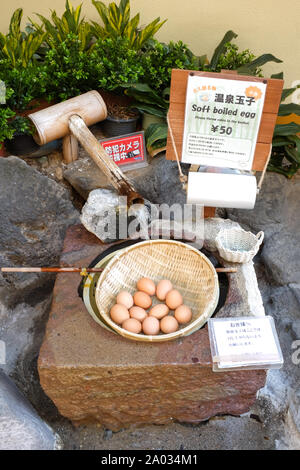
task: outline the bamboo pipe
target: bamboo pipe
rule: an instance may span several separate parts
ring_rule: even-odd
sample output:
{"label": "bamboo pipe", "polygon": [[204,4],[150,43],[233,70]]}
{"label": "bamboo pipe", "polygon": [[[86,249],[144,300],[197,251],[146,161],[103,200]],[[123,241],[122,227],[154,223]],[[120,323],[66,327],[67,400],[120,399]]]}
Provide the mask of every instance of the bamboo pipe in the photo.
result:
{"label": "bamboo pipe", "polygon": [[116,164],[108,155],[102,146],[95,137],[89,130],[81,117],[77,115],[74,115],[69,118],[69,127],[71,132],[78,140],[100,169],[119,193],[119,194],[127,196],[129,205],[133,202],[143,202],[143,198],[139,195],[131,183]]}
{"label": "bamboo pipe", "polygon": [[[2,267],[0,270],[2,272],[10,273],[13,272],[54,272],[79,272],[85,271],[89,273],[97,272],[101,272],[104,270],[100,268],[90,268],[70,267]],[[225,273],[236,273],[238,268],[215,268],[216,272]]]}

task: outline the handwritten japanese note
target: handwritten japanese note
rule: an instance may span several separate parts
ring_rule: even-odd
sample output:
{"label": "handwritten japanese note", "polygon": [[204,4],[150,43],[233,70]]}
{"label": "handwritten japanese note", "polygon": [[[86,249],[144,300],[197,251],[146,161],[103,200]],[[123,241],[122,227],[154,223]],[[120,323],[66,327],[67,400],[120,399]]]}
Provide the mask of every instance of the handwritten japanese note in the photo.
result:
{"label": "handwritten japanese note", "polygon": [[255,82],[196,76],[189,76],[186,97],[185,122],[182,153],[182,162],[221,167],[227,167],[245,170],[251,170],[262,113],[266,89],[266,84],[259,82]]}
{"label": "handwritten japanese note", "polygon": [[273,318],[269,316],[263,317],[247,317],[231,318],[209,319],[209,331],[213,362],[216,363],[219,369],[239,368],[247,367],[256,368],[263,368],[282,365],[283,361]]}

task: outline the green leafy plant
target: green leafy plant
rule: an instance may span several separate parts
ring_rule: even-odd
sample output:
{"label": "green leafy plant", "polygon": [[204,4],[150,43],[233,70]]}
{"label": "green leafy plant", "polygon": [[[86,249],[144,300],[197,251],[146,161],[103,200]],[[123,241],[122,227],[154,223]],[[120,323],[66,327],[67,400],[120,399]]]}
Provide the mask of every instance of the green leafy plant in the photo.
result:
{"label": "green leafy plant", "polygon": [[123,92],[122,87],[127,84],[135,83],[140,81],[144,74],[143,66],[140,60],[140,55],[136,50],[131,48],[128,39],[120,37],[113,39],[99,39],[94,46],[90,54],[90,82],[94,88],[101,88],[110,91]]}
{"label": "green leafy plant", "polygon": [[11,90],[6,100],[8,106],[18,112],[26,110],[32,100],[40,98],[46,93],[46,78],[43,74],[43,66],[31,64],[24,68],[18,65],[12,68],[9,60],[0,60],[0,78],[5,84],[7,89]]}
{"label": "green leafy plant", "polygon": [[144,71],[144,82],[147,83],[154,89],[161,93],[168,87],[170,86],[171,75],[172,69],[187,69],[194,70],[197,66],[197,59],[187,46],[181,41],[175,42],[171,42],[167,44],[152,40],[144,50],[141,57],[141,61]]}
{"label": "green leafy plant", "polygon": [[[223,69],[228,70],[236,70],[244,65],[249,63],[255,59],[255,55],[249,51],[249,49],[244,50],[239,53],[239,48],[237,45],[230,42],[224,43],[224,50],[220,55],[216,66],[215,71],[219,72]],[[257,69],[255,75],[259,74],[261,69]]]}
{"label": "green leafy plant", "polygon": [[86,51],[82,50],[82,46],[81,42],[73,32],[67,35],[66,39],[47,51],[41,71],[46,90],[47,99],[60,101],[90,90],[91,86],[89,72],[91,68],[91,64],[89,55]]}
{"label": "green leafy plant", "polygon": [[22,32],[20,27],[23,14],[22,8],[18,8],[13,14],[10,21],[9,31],[7,35],[0,34],[0,59],[6,59],[10,63],[11,67],[21,66],[25,68],[33,62],[35,58],[35,55],[45,38],[45,34],[40,31],[36,31],[28,33]]}
{"label": "green leafy plant", "polygon": [[[272,144],[273,147],[271,159],[267,170],[282,174],[288,178],[291,178],[300,168],[300,138],[298,134],[300,133],[300,125],[292,121],[286,124],[276,124],[273,137]],[[279,107],[278,116],[288,116],[291,114],[295,114],[296,116],[300,116],[300,105],[292,103],[288,104],[283,103],[298,87],[283,90],[281,99],[281,103]],[[283,78],[283,74],[272,75],[272,78]]]}
{"label": "green leafy plant", "polygon": [[34,130],[33,124],[31,122],[26,116],[16,116],[12,119],[10,127],[11,128],[13,132],[13,136],[17,134],[33,134]]}
{"label": "green leafy plant", "polygon": [[149,153],[152,157],[165,149],[168,129],[166,118],[169,106],[169,97],[170,89],[167,88],[160,94],[153,89],[147,84],[143,83],[136,83],[126,87],[126,94],[134,99],[132,106],[141,112],[150,114],[164,119],[162,122],[150,124],[145,133],[147,149]]}
{"label": "green leafy plant", "polygon": [[90,46],[93,35],[90,23],[86,22],[84,17],[81,17],[82,3],[75,9],[70,1],[71,0],[66,0],[65,10],[61,17],[58,16],[55,10],[51,11],[51,18],[52,22],[43,15],[36,13],[36,14],[43,24],[39,25],[31,19],[31,26],[38,34],[44,34],[45,29],[45,35],[44,37],[46,42],[51,49],[57,48],[62,43],[67,40],[70,34],[75,35],[79,42],[81,50],[87,50]]}
{"label": "green leafy plant", "polygon": [[54,48],[49,50],[45,56],[44,69],[46,87],[48,99],[53,99],[64,100],[92,89],[102,89],[116,92],[121,91],[124,84],[138,81],[144,72],[139,60],[137,51],[129,48],[128,40],[120,37],[115,40],[109,39],[99,39],[95,44],[92,50],[88,51],[83,51],[81,47],[80,41],[75,34],[69,34],[65,40]]}
{"label": "green leafy plant", "polygon": [[106,6],[102,1],[91,0],[97,10],[102,20],[103,24],[102,26],[95,22],[92,22],[92,30],[95,37],[100,38],[110,38],[115,39],[119,37],[127,38],[129,42],[130,47],[138,50],[142,49],[145,45],[156,33],[163,25],[167,20],[161,21],[159,17],[143,28],[139,26],[140,20],[140,13],[137,14],[130,20],[130,0],[120,0],[119,6],[113,2]]}
{"label": "green leafy plant", "polygon": [[260,75],[262,66],[271,61],[278,63],[283,62],[271,54],[264,54],[256,58],[253,53],[252,53],[247,49],[241,52],[238,52],[238,47],[230,42],[237,37],[237,34],[231,30],[228,30],[216,48],[210,61],[206,55],[204,55],[197,57],[198,63],[198,68],[201,70],[206,70],[212,72],[219,72],[222,68],[230,70],[237,70],[238,74],[253,75]]}
{"label": "green leafy plant", "polygon": [[0,148],[2,148],[2,141],[3,143],[6,139],[10,139],[12,138],[14,134],[14,130],[11,125],[11,120],[15,115],[14,111],[12,111],[9,107],[1,105],[0,106]]}

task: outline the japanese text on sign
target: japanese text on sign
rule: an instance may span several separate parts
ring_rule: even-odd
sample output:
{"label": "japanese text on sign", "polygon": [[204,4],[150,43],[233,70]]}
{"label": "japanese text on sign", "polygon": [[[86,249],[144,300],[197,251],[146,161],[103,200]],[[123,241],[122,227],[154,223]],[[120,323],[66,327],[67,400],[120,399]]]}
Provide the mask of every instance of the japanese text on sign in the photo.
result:
{"label": "japanese text on sign", "polygon": [[209,328],[212,351],[213,361],[218,363],[218,368],[225,368],[272,363],[280,363],[282,358],[273,319],[270,317],[245,317],[234,319],[209,319]]}
{"label": "japanese text on sign", "polygon": [[143,133],[136,133],[131,135],[107,140],[101,142],[101,144],[108,154],[114,161],[118,165],[141,162],[145,161],[144,141],[144,137]]}
{"label": "japanese text on sign", "polygon": [[266,87],[264,83],[196,76],[189,76],[188,83],[186,101],[185,120],[182,155],[182,161],[188,163],[195,163],[205,165],[251,170],[264,101]]}

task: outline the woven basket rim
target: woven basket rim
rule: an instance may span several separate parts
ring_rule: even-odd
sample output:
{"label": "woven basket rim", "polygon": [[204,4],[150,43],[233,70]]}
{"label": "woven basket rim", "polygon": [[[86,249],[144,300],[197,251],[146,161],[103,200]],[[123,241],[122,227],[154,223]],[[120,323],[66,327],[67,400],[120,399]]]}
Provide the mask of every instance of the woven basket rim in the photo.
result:
{"label": "woven basket rim", "polygon": [[225,229],[221,230],[218,234],[216,238],[216,245],[217,247],[225,252],[229,252],[232,254],[242,253],[242,251],[230,249],[228,246],[224,245],[223,240],[224,232],[232,232],[234,231],[240,233],[244,235],[247,234],[250,239],[250,235],[252,239],[256,243],[251,249],[247,250],[243,250],[243,253],[250,254],[254,253],[259,247],[261,243],[257,236],[250,231],[246,231],[246,230],[235,227],[227,229]]}
{"label": "woven basket rim", "polygon": [[[193,333],[199,323],[199,329],[213,313],[217,305],[219,297],[219,285],[217,272],[209,259],[200,251],[188,244],[176,240],[158,239],[156,240],[148,240],[137,243],[121,250],[110,260],[99,277],[96,288],[96,293],[95,297],[97,306],[100,314],[110,326],[122,336],[139,341],[150,342],[160,342],[175,339]],[[113,322],[108,314],[104,312],[98,302],[98,298],[97,293],[105,279],[107,272],[124,256],[129,252],[150,244],[173,244],[192,251],[195,253],[206,262],[210,269],[215,282],[214,283],[214,291],[211,299],[206,306],[201,316],[196,319],[183,328],[173,333],[166,334],[152,335],[138,334],[129,332]]]}

